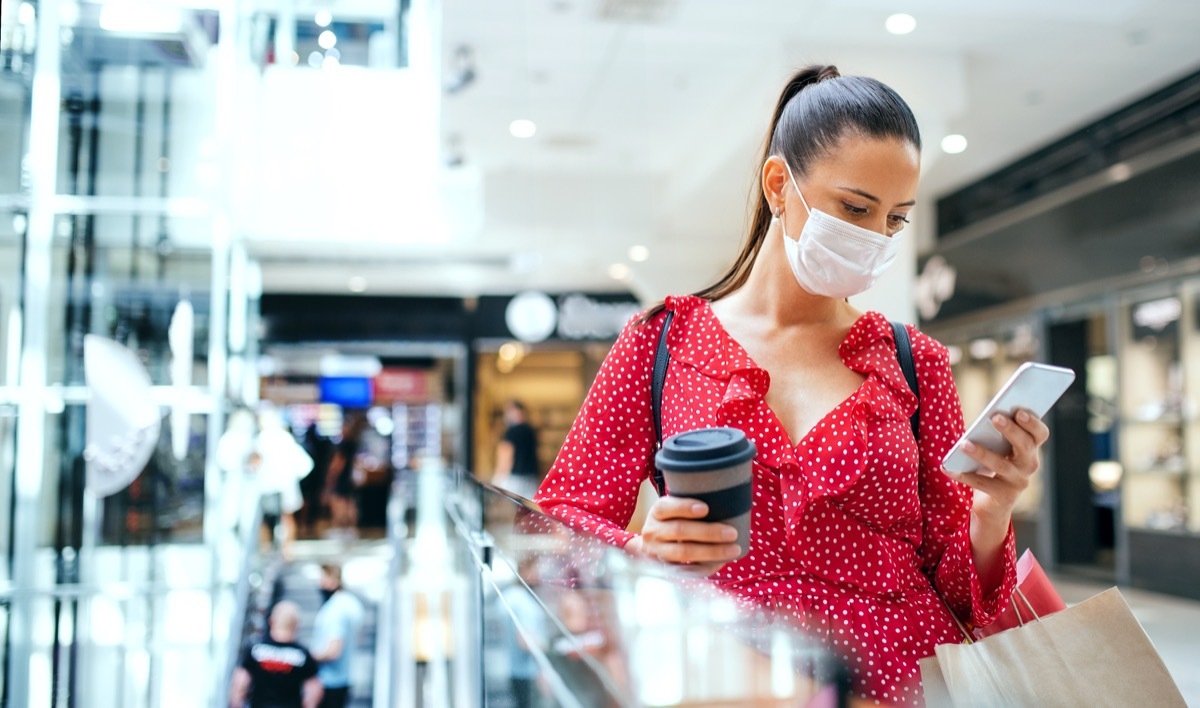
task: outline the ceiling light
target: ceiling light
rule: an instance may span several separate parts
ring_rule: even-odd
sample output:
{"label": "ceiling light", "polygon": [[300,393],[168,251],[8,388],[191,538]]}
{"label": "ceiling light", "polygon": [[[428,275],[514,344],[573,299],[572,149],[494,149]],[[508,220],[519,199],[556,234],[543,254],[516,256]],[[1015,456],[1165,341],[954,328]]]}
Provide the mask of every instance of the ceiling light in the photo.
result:
{"label": "ceiling light", "polygon": [[333,48],[337,41],[336,35],[331,30],[325,30],[318,36],[318,45],[323,49],[327,50]]}
{"label": "ceiling light", "polygon": [[322,63],[322,68],[330,69],[334,69],[340,66],[340,61],[337,57],[331,56],[326,56]]}
{"label": "ceiling light", "polygon": [[630,275],[630,270],[628,266],[622,263],[615,263],[609,266],[608,273],[610,277],[615,280],[627,280]]}
{"label": "ceiling light", "polygon": [[968,144],[967,140],[963,135],[957,134],[951,134],[944,137],[941,142],[941,147],[944,152],[950,154],[958,154],[966,150]]}
{"label": "ceiling light", "polygon": [[514,137],[521,138],[531,138],[536,132],[536,126],[533,121],[526,119],[518,119],[511,122],[509,128],[510,132]]}
{"label": "ceiling light", "polygon": [[889,16],[885,22],[885,26],[888,32],[897,35],[905,35],[910,33],[916,28],[916,21],[914,17],[910,15],[901,13]]}
{"label": "ceiling light", "polygon": [[628,254],[630,260],[634,262],[645,262],[649,257],[649,249],[643,245],[636,245],[631,247],[630,248]]}
{"label": "ceiling light", "polygon": [[18,24],[25,26],[32,25],[36,19],[36,11],[33,5],[28,2],[22,2],[18,7],[17,18]]}
{"label": "ceiling light", "polygon": [[348,282],[348,289],[353,292],[358,293],[366,292],[367,286],[367,280],[361,276],[352,276]]}
{"label": "ceiling light", "polygon": [[326,10],[320,10],[315,13],[314,20],[315,24],[321,27],[328,27],[332,21],[332,16],[330,11]]}
{"label": "ceiling light", "polygon": [[317,51],[313,51],[308,55],[307,62],[311,68],[320,68],[324,60],[323,55]]}

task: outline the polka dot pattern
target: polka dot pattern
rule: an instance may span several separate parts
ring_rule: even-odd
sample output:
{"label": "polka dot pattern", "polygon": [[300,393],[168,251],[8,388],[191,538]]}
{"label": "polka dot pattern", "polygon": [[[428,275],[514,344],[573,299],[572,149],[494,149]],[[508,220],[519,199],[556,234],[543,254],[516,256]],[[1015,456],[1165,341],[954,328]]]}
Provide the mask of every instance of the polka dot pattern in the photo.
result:
{"label": "polka dot pattern", "polygon": [[[1005,572],[1001,585],[985,594],[974,567],[969,532],[972,491],[940,472],[940,459],[963,431],[963,418],[945,347],[910,327],[921,397],[920,448],[913,438],[909,419],[918,404],[899,367],[890,323],[878,312],[865,313],[854,325],[838,350],[845,366],[866,376],[861,386],[794,444],[764,400],[771,379],[727,333],[704,300],[689,296],[668,298],[667,307],[676,313],[668,337],[671,358],[664,389],[662,411],[663,437],[695,428],[726,426],[742,429],[756,444],[750,554],[715,573],[710,580],[752,607],[770,610],[820,639],[846,663],[863,698],[887,705],[922,705],[917,660],[932,655],[935,645],[962,640],[946,605],[965,621],[981,626],[993,620],[1015,587],[1015,548],[1011,527],[1004,546]],[[552,469],[535,497],[544,510],[575,527],[622,547],[634,535],[627,531],[642,480],[651,475],[655,439],[650,402],[652,360],[663,323],[662,315],[649,322],[627,324],[602,366]]]}

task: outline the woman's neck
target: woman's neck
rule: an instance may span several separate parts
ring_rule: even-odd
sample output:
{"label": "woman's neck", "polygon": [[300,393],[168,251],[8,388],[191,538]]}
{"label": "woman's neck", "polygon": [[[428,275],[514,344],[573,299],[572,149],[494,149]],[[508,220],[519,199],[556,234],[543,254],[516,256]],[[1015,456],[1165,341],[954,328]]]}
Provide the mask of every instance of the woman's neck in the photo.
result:
{"label": "woman's neck", "polygon": [[770,227],[745,283],[736,291],[723,299],[724,305],[717,307],[734,316],[763,318],[765,324],[775,327],[809,326],[829,324],[856,314],[846,301],[810,293],[799,286],[786,260],[781,231],[777,222]]}

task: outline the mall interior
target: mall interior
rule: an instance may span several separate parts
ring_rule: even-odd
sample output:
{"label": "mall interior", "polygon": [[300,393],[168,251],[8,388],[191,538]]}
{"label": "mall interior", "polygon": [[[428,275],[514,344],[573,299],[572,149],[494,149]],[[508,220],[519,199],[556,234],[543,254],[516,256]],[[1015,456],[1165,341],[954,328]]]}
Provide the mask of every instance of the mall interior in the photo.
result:
{"label": "mall interior", "polygon": [[[1069,606],[1117,585],[1189,704],[1200,705],[1200,18],[1200,3],[1171,0],[851,0],[801,3],[773,0],[1,0],[0,46],[0,706],[222,707],[280,600],[299,606],[297,641],[315,652],[325,565],[334,564],[359,610],[342,645],[352,707],[847,705],[839,656],[801,633],[747,612],[715,588],[566,526],[494,481],[503,456],[508,401],[524,403],[541,474],[550,467],[618,333],[643,308],[713,283],[739,251],[772,107],[787,76],[813,62],[887,82],[911,105],[922,131],[921,184],[896,264],[852,305],[916,326],[945,345],[968,423],[1025,361],[1072,368],[1077,378],[1046,418],[1052,434],[1013,516],[1018,553],[1030,549]],[[268,479],[276,448],[295,460]],[[656,496],[644,485],[632,531]]]}

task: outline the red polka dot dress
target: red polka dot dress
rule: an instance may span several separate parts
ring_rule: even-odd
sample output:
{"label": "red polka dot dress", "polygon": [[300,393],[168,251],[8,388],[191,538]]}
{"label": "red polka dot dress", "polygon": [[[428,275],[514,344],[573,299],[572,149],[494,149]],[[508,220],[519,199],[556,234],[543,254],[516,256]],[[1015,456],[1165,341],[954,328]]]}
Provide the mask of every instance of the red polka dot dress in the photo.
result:
{"label": "red polka dot dress", "polygon": [[[918,660],[932,654],[936,645],[962,639],[941,598],[963,619],[981,626],[991,621],[1012,593],[1015,582],[1015,550],[1011,527],[1004,545],[1005,576],[999,587],[985,595],[973,562],[969,534],[972,491],[941,473],[940,460],[963,431],[962,415],[945,347],[910,327],[921,398],[919,451],[909,423],[917,404],[898,364],[891,324],[878,312],[865,313],[853,326],[838,350],[845,366],[866,376],[859,388],[794,444],[765,401],[770,378],[723,328],[705,300],[686,295],[666,300],[675,316],[667,338],[671,357],[662,398],[663,437],[697,428],[727,426],[743,430],[756,446],[750,554],[711,575],[711,581],[749,604],[775,611],[824,641],[850,668],[861,696],[885,704],[922,704]],[[652,363],[664,316],[645,323],[627,325],[604,362],[556,460],[535,498],[544,510],[574,526],[622,547],[633,535],[627,529],[642,481],[651,475],[655,439],[650,401]]]}

